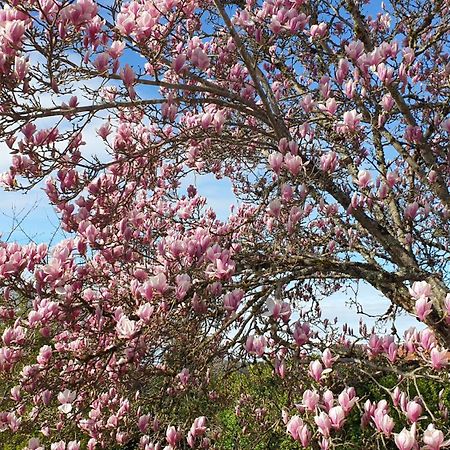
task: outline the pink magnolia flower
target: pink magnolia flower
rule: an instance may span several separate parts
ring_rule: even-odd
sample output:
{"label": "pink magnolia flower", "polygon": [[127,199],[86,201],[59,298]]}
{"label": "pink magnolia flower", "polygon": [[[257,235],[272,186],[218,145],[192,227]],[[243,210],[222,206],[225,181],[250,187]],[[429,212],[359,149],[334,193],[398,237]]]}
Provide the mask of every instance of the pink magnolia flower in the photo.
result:
{"label": "pink magnolia flower", "polygon": [[390,67],[388,66],[384,63],[380,63],[377,67],[377,74],[379,78],[382,83],[387,85],[391,83],[393,78],[394,70]]}
{"label": "pink magnolia flower", "polygon": [[353,407],[359,399],[356,395],[355,389],[352,387],[344,389],[340,394],[339,393],[338,400],[339,404],[341,405],[345,413],[348,414]]}
{"label": "pink magnolia flower", "polygon": [[419,210],[419,204],[416,202],[415,202],[408,204],[405,208],[405,213],[404,213],[406,218],[412,220],[416,217]]}
{"label": "pink magnolia flower", "polygon": [[166,435],[166,439],[170,446],[175,447],[177,446],[177,444],[181,439],[181,434],[179,431],[178,432],[174,426],[170,426],[167,428]]}
{"label": "pink magnolia flower", "polygon": [[386,437],[390,436],[394,428],[395,423],[394,422],[393,418],[388,415],[384,411],[377,409],[374,414],[373,418],[375,425],[379,431],[383,433]]}
{"label": "pink magnolia flower", "polygon": [[107,51],[110,56],[114,59],[118,59],[122,54],[125,47],[125,43],[121,41],[116,40],[114,41],[113,41],[111,45]]}
{"label": "pink magnolia flower", "polygon": [[319,394],[315,391],[312,391],[308,389],[303,394],[303,406],[307,408],[310,411],[315,411],[316,408],[319,402],[320,398]]}
{"label": "pink magnolia flower", "polygon": [[327,348],[323,351],[322,356],[322,361],[326,369],[327,368],[331,368],[335,360],[335,358],[333,358],[331,351],[329,348]]}
{"label": "pink magnolia flower", "polygon": [[442,431],[435,428],[433,424],[429,424],[423,435],[423,440],[426,445],[423,449],[430,450],[438,450],[449,445],[450,441],[444,441],[444,435]]}
{"label": "pink magnolia flower", "polygon": [[280,200],[277,198],[270,202],[267,209],[268,209],[268,213],[272,216],[278,218],[281,212],[281,208],[282,206]]}
{"label": "pink magnolia flower", "polygon": [[164,273],[158,273],[158,274],[149,278],[148,283],[152,288],[162,294],[163,294],[167,291],[169,287],[167,281],[167,279]]}
{"label": "pink magnolia flower", "polygon": [[250,353],[252,353],[259,357],[261,357],[264,353],[266,348],[267,342],[266,338],[263,336],[254,336],[252,335],[247,337],[246,344],[246,350]]}
{"label": "pink magnolia flower", "polygon": [[300,439],[300,432],[304,425],[303,421],[298,415],[294,415],[289,421],[287,424],[286,428],[288,433],[290,434],[293,439],[299,441]]}
{"label": "pink magnolia flower", "polygon": [[285,165],[288,171],[295,177],[299,174],[301,169],[303,165],[303,161],[299,155],[292,155],[291,153],[287,153],[284,158]]}
{"label": "pink magnolia flower", "polygon": [[177,377],[183,385],[187,385],[191,377],[189,369],[185,368],[183,368],[179,374],[178,373]]}
{"label": "pink magnolia flower", "polygon": [[143,322],[148,323],[154,311],[154,306],[147,302],[146,303],[141,305],[136,312],[136,314]]}
{"label": "pink magnolia flower", "polygon": [[396,446],[400,450],[412,450],[416,444],[416,442],[415,433],[405,428],[403,428],[401,432],[397,434],[396,433],[394,438]]}
{"label": "pink magnolia flower", "polygon": [[286,323],[288,322],[291,314],[291,308],[289,304],[280,300],[269,298],[266,303],[267,311],[263,314],[269,317],[273,317],[275,320],[280,318]]}
{"label": "pink magnolia flower", "polygon": [[273,152],[269,155],[268,160],[268,162],[271,169],[272,169],[278,176],[280,172],[283,165],[283,154],[279,152]]}
{"label": "pink magnolia flower", "polygon": [[448,350],[446,349],[439,350],[435,347],[434,346],[431,350],[430,354],[431,358],[431,364],[434,369],[439,370],[448,365],[449,358],[448,355]]}
{"label": "pink magnolia flower", "polygon": [[357,113],[355,109],[350,111],[346,111],[343,115],[343,122],[338,123],[336,128],[338,132],[343,133],[351,133],[356,131],[359,127],[363,115]]}
{"label": "pink magnolia flower", "polygon": [[315,360],[310,363],[308,372],[311,377],[316,381],[319,382],[322,376],[323,369],[322,365],[319,360]]}
{"label": "pink magnolia flower", "polygon": [[296,322],[295,327],[293,334],[293,337],[295,341],[298,346],[301,346],[308,342],[312,334],[309,324],[305,322],[305,323]]}
{"label": "pink magnolia flower", "polygon": [[328,414],[322,411],[319,415],[314,417],[314,420],[319,429],[319,431],[325,438],[329,437],[332,424]]}
{"label": "pink magnolia flower", "polygon": [[66,450],[80,450],[81,446],[80,442],[78,441],[70,441],[67,443]]}
{"label": "pink magnolia flower", "polygon": [[332,428],[337,429],[341,429],[346,419],[344,409],[340,406],[334,406],[336,407],[332,407],[328,412],[328,415],[330,419]]}
{"label": "pink magnolia flower", "polygon": [[445,299],[444,302],[446,318],[447,322],[450,322],[450,294],[447,294]]}
{"label": "pink magnolia flower", "polygon": [[172,63],[172,67],[175,72],[179,74],[183,71],[185,65],[186,59],[186,55],[182,53],[179,53],[175,58]]}
{"label": "pink magnolia flower", "polygon": [[450,118],[449,118],[445,120],[441,123],[441,127],[447,132],[450,133]]}
{"label": "pink magnolia flower", "polygon": [[422,297],[418,299],[417,299],[415,303],[415,308],[416,314],[419,320],[424,321],[429,314],[431,313],[432,309],[432,304],[426,297]]}
{"label": "pink magnolia flower", "polygon": [[138,422],[138,426],[139,430],[143,433],[145,433],[148,427],[150,420],[150,415],[143,415],[139,417]]}
{"label": "pink magnolia flower", "polygon": [[325,171],[323,172],[333,173],[336,169],[338,165],[338,161],[339,161],[337,154],[334,152],[330,152],[321,156],[320,165],[321,170]]}
{"label": "pink magnolia flower", "polygon": [[37,438],[32,438],[28,441],[28,445],[26,449],[27,450],[44,450],[44,447],[40,445],[40,440]]}
{"label": "pink magnolia flower", "polygon": [[408,420],[412,423],[413,423],[417,422],[420,417],[422,413],[422,406],[418,403],[414,401],[411,401],[407,403],[406,408],[406,413]]}
{"label": "pink magnolia flower", "polygon": [[412,297],[416,299],[425,298],[429,298],[431,295],[431,285],[429,284],[425,281],[420,281],[422,282],[414,282],[411,288],[409,288],[409,292]]}
{"label": "pink magnolia flower", "polygon": [[361,170],[358,172],[358,176],[357,183],[360,188],[367,188],[371,182],[372,181],[372,177],[370,173],[366,170]]}
{"label": "pink magnolia flower", "polygon": [[231,292],[227,293],[224,297],[224,308],[229,312],[235,312],[238,308],[244,295],[244,291],[241,289],[236,289]]}
{"label": "pink magnolia flower", "polygon": [[133,85],[136,79],[136,76],[134,71],[127,63],[124,68],[121,70],[120,75],[126,87],[129,88]]}
{"label": "pink magnolia flower", "polygon": [[326,23],[322,22],[319,24],[315,24],[311,26],[310,31],[310,35],[312,39],[317,38],[315,37],[320,38],[324,37],[327,33],[328,28]]}
{"label": "pink magnolia flower", "polygon": [[122,315],[116,325],[117,336],[122,339],[130,339],[136,332],[138,328],[137,325],[138,324],[134,321],[129,319],[126,315]]}
{"label": "pink magnolia flower", "polygon": [[307,94],[305,97],[304,96],[300,102],[300,104],[301,106],[306,113],[310,113],[314,108],[315,104],[315,102],[311,94]]}
{"label": "pink magnolia flower", "polygon": [[65,414],[69,414],[72,410],[72,404],[76,397],[76,393],[71,391],[67,389],[63,390],[65,391],[59,393],[57,397],[58,401],[62,404],[58,407],[59,410]]}
{"label": "pink magnolia flower", "polygon": [[327,100],[323,106],[323,104],[319,105],[319,109],[324,112],[328,113],[329,115],[334,116],[337,110],[338,106],[336,101],[334,97],[327,99]]}
{"label": "pink magnolia flower", "polygon": [[349,43],[349,44],[345,46],[345,51],[348,57],[353,60],[357,60],[362,54],[364,51],[364,45],[361,41],[357,40],[358,41],[353,41]]}
{"label": "pink magnolia flower", "polygon": [[309,446],[311,440],[312,434],[307,424],[306,424],[300,429],[299,438],[300,442],[303,447],[308,447],[308,444]]}
{"label": "pink magnolia flower", "polygon": [[191,431],[194,437],[203,435],[206,431],[206,417],[204,416],[200,416],[195,419],[191,427]]}
{"label": "pink magnolia flower", "polygon": [[44,345],[40,350],[39,354],[37,357],[37,362],[42,366],[46,365],[50,359],[52,355],[52,349],[49,345]]}
{"label": "pink magnolia flower", "polygon": [[332,391],[328,389],[328,390],[325,391],[322,396],[323,405],[326,411],[328,411],[333,407],[334,403],[334,396]]}
{"label": "pink magnolia flower", "polygon": [[192,52],[190,58],[192,64],[201,70],[205,70],[209,67],[210,63],[210,60],[206,53],[204,52],[202,48],[198,47],[196,47]]}
{"label": "pink magnolia flower", "polygon": [[382,107],[384,111],[389,112],[391,111],[395,104],[395,102],[391,95],[389,94],[385,94],[382,98],[380,104]]}

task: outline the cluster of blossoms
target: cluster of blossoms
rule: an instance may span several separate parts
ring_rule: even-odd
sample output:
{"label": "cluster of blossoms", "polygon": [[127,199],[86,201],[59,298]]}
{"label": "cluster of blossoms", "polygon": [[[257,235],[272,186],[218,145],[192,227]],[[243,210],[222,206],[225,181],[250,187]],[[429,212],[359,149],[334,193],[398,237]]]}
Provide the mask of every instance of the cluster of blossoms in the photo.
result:
{"label": "cluster of blossoms", "polygon": [[[268,365],[289,393],[282,417],[284,430],[303,447],[344,448],[346,428],[357,420],[368,439],[403,450],[444,448],[449,445],[448,411],[444,399],[432,408],[413,385],[420,377],[444,387],[449,382],[450,310],[450,162],[448,156],[450,121],[448,108],[450,7],[446,1],[432,2],[425,8],[403,1],[381,6],[376,16],[361,2],[266,0],[235,3],[231,9],[218,0],[147,0],[119,2],[107,7],[91,0],[61,1],[33,0],[22,4],[8,0],[0,9],[0,143],[12,155],[9,169],[0,176],[0,184],[7,189],[25,189],[41,185],[67,237],[53,246],[0,242],[0,382],[6,394],[0,401],[0,436],[24,436],[27,449],[77,450],[86,442],[88,450],[126,445],[146,450],[213,447],[221,432],[202,409],[180,419],[177,408],[192,396],[212,404],[220,398],[214,387],[214,376],[245,370],[247,364]],[[422,322],[422,329],[410,328],[403,337],[379,334],[363,325],[358,332],[337,325],[321,312],[320,300],[361,279],[390,299],[392,316],[402,309]],[[368,381],[372,370],[397,376],[385,399],[369,399],[344,371],[348,366]],[[228,217],[212,208],[196,180],[203,177],[215,182],[220,190],[230,182],[234,204]],[[257,404],[253,417],[262,422],[267,412]]]}

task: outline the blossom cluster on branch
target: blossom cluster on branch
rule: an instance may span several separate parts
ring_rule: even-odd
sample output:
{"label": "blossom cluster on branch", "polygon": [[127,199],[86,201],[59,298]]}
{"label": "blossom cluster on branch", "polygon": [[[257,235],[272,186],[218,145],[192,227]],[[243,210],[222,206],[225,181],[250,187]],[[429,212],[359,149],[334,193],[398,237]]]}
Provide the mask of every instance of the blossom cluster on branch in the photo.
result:
{"label": "blossom cluster on branch", "polygon": [[[142,449],[211,448],[220,431],[201,410],[180,416],[177,412],[188,395],[216,401],[212,381],[216,374],[242,370],[252,361],[272,365],[274,376],[287,381],[293,396],[298,379],[305,388],[300,398],[291,398],[280,417],[288,434],[304,448],[351,448],[344,433],[350,415],[359,414],[362,426],[374,431],[365,447],[438,450],[449,445],[448,411],[443,403],[434,411],[417,391],[410,395],[409,384],[423,378],[447,384],[450,340],[450,105],[450,5],[448,0],[404,0],[382,3],[353,0],[251,0],[225,3],[218,0],[140,0],[109,2],[86,0],[0,0],[0,136],[2,151],[11,153],[11,167],[0,176],[1,185],[8,190],[43,189],[68,237],[54,246],[0,242],[0,382],[4,394],[0,401],[0,437],[13,435],[27,438],[27,449],[78,450],[130,445]],[[406,310],[427,328],[410,330],[403,336],[382,336],[362,325],[358,331],[332,322],[322,314],[320,300],[361,280],[373,286],[391,302],[388,319]],[[397,375],[398,384],[377,404],[347,382],[341,371],[348,364],[370,381],[374,370]],[[224,178],[231,182],[235,203],[227,219],[221,219],[193,180],[205,175],[215,180],[219,192]]]}

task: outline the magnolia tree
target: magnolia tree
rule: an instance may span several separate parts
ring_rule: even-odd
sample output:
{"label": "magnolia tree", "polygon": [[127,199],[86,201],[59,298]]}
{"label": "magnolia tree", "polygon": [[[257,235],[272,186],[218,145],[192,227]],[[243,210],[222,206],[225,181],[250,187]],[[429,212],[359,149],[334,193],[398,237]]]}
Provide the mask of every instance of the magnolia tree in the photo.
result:
{"label": "magnolia tree", "polygon": [[[302,448],[353,448],[345,439],[349,418],[356,416],[368,433],[355,448],[439,449],[448,446],[449,430],[444,402],[433,409],[421,394],[416,380],[425,379],[446,386],[450,338],[450,161],[449,157],[450,115],[450,5],[448,0],[404,0],[383,3],[351,0],[249,0],[242,2],[179,0],[98,1],[0,0],[0,132],[3,153],[11,153],[11,167],[0,179],[5,189],[44,189],[68,237],[54,246],[2,242],[0,249],[0,323],[3,343],[0,352],[0,437],[6,441],[21,435],[29,450],[94,449],[125,445],[140,449],[212,448],[220,430],[201,409],[181,416],[176,408],[193,396],[214,402],[211,380],[216,374],[244,367],[250,360],[272,365],[274,374],[292,393],[277,423]],[[409,329],[405,336],[381,336],[363,326],[357,332],[321,317],[320,299],[360,280],[369,284],[390,300],[389,318],[404,310],[424,323],[420,331]],[[196,174],[230,180],[235,206],[227,220],[220,220],[194,182]],[[379,372],[395,375],[395,388],[384,388],[385,399],[376,403],[344,376],[349,366],[368,382]]]}

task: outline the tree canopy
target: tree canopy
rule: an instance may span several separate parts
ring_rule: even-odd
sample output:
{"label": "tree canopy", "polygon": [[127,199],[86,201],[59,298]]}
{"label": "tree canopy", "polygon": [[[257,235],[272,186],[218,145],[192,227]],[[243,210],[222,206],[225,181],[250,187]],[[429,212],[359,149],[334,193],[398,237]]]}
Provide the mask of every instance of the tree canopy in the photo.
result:
{"label": "tree canopy", "polygon": [[[450,344],[450,151],[450,5],[448,0],[405,0],[385,2],[346,0],[248,0],[244,2],[185,0],[94,1],[0,0],[0,136],[3,151],[11,154],[11,168],[0,177],[4,188],[26,191],[43,187],[68,237],[50,248],[43,244],[0,243],[0,324],[4,346],[0,350],[0,382],[5,394],[0,401],[0,431],[29,438],[28,450],[51,444],[53,450],[135,445],[142,449],[205,448],[214,445],[214,426],[200,409],[194,418],[175,413],[189,394],[214,402],[213,378],[229,371],[243,371],[251,361],[268,364],[292,391],[280,417],[292,439],[305,448],[351,448],[342,432],[355,410],[373,433],[367,441],[403,450],[444,448],[449,430],[443,404],[433,413],[417,389],[410,395],[410,384],[422,378],[448,384],[448,348]],[[358,331],[322,318],[320,300],[360,280],[371,285],[392,302],[386,318],[405,310],[427,326],[422,332],[411,328],[404,336],[382,336],[362,325]],[[194,182],[199,175],[209,175],[222,190],[221,178],[230,181],[236,202],[227,219],[218,216]],[[386,399],[373,404],[345,378],[345,366],[372,380],[371,370],[396,374],[395,386],[384,387]]]}

